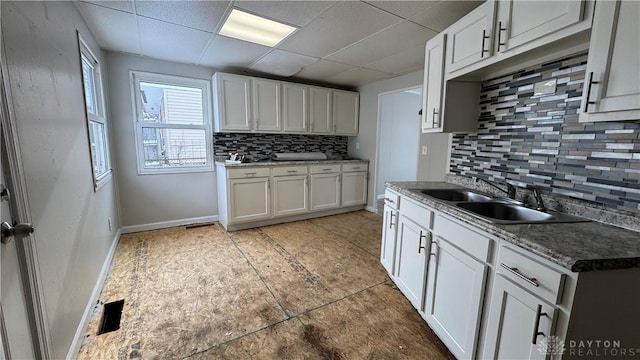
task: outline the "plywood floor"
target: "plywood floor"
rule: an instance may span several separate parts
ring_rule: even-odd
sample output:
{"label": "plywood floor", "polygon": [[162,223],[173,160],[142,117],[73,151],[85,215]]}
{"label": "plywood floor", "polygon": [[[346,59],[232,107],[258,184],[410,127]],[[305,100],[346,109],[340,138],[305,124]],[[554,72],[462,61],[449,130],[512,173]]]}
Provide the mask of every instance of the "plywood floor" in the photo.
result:
{"label": "plywood floor", "polygon": [[182,227],[125,235],[120,240],[110,273],[100,297],[100,304],[125,299],[120,329],[109,333],[96,335],[102,313],[102,305],[97,306],[87,332],[87,338],[78,355],[79,359],[141,359],[168,358],[218,359],[447,359],[454,358],[389,279],[379,262],[382,219],[377,214],[362,211],[351,213],[228,233],[219,225],[186,229]]}

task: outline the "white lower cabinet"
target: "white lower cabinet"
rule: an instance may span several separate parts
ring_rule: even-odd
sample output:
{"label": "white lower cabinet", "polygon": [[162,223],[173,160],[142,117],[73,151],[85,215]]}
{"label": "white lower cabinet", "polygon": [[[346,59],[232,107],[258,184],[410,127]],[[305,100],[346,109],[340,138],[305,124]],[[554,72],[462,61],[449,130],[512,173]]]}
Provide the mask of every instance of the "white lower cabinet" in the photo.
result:
{"label": "white lower cabinet", "polygon": [[423,227],[415,223],[405,216],[400,213],[397,241],[395,265],[396,270],[394,280],[397,286],[408,299],[416,309],[421,310],[423,306],[426,272],[427,257],[429,252],[429,244],[431,237],[430,231]]}
{"label": "white lower cabinet", "polygon": [[447,241],[436,236],[432,243],[428,269],[426,294],[424,311],[422,315],[436,333],[458,359],[468,359],[474,357],[480,324],[487,265],[465,253]]}
{"label": "white lower cabinet", "polygon": [[285,176],[273,177],[273,201],[274,205],[273,214],[274,217],[293,215],[308,212],[309,207],[308,202],[308,180],[307,175],[295,175],[293,176]]}
{"label": "white lower cabinet", "polygon": [[255,178],[231,179],[228,181],[229,201],[229,223],[234,223],[259,220],[270,218],[269,184],[270,180],[267,176],[266,178]]}
{"label": "white lower cabinet", "polygon": [[398,223],[398,211],[394,208],[385,204],[384,208],[381,253],[381,258],[380,260],[383,266],[387,271],[390,276],[394,276],[395,272],[394,263],[395,265],[395,254]]}
{"label": "white lower cabinet", "polygon": [[546,341],[545,336],[549,336],[553,328],[557,310],[549,304],[501,276],[496,276],[491,295],[491,305],[487,322],[484,352],[482,356],[483,359],[545,359],[545,352],[541,350],[540,341]]}
{"label": "white lower cabinet", "polygon": [[341,202],[342,206],[347,206],[364,205],[367,201],[367,172],[350,172],[342,174],[341,189],[342,196],[341,197]]}
{"label": "white lower cabinet", "polygon": [[314,174],[310,175],[311,186],[310,195],[310,203],[311,211],[315,211],[332,209],[340,207],[340,181],[341,173],[322,173],[320,174]]}

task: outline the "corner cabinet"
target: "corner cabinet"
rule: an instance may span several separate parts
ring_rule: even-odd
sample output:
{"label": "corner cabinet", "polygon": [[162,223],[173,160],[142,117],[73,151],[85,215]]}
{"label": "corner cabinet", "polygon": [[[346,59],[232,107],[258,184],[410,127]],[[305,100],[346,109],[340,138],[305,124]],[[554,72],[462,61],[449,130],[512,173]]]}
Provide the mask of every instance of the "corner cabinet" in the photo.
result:
{"label": "corner cabinet", "polygon": [[353,92],[246,76],[221,73],[217,73],[213,75],[214,101],[214,128],[216,132],[296,133],[354,136],[358,134],[359,110],[359,93]]}
{"label": "corner cabinet", "polygon": [[640,30],[640,1],[603,1],[596,4],[590,47],[588,56],[585,83],[583,91],[582,110],[579,116],[579,122],[586,122],[636,120],[640,119],[640,42],[639,38]]}

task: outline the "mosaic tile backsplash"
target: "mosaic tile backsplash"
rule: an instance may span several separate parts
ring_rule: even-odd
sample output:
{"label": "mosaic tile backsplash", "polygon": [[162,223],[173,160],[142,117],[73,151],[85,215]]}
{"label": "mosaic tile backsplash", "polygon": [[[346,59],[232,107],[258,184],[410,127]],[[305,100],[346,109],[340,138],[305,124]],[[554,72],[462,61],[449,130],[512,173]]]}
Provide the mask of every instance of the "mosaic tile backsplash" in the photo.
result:
{"label": "mosaic tile backsplash", "polygon": [[264,134],[242,133],[214,133],[214,152],[215,156],[226,156],[230,152],[236,152],[246,155],[250,158],[257,159],[268,157],[273,153],[286,152],[315,152],[332,153],[342,157],[347,157],[347,149],[348,137],[344,136],[334,136],[294,134]]}
{"label": "mosaic tile backsplash", "polygon": [[[544,64],[483,82],[480,101],[481,110],[477,134],[454,134],[451,159],[451,172],[461,175],[474,176],[495,180],[511,179],[525,185],[535,185],[545,191],[593,202],[608,207],[640,213],[640,121],[585,123],[578,123],[586,64],[587,55],[583,54]],[[534,96],[534,84],[551,79],[557,79],[556,93]]]}

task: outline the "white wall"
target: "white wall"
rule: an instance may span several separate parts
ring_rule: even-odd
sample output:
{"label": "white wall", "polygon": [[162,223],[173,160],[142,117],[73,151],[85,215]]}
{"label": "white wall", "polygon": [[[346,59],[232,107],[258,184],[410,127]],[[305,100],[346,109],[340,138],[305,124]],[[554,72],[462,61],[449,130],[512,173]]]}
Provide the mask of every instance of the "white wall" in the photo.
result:
{"label": "white wall", "polygon": [[169,62],[137,56],[107,52],[107,64],[109,75],[109,91],[113,123],[114,155],[118,165],[118,179],[123,227],[133,226],[213,216],[217,215],[216,177],[213,171],[193,173],[138,175],[137,170],[135,143],[135,131],[129,70],[135,70],[210,80],[215,70],[210,68]]}
{"label": "white wall", "polygon": [[[21,146],[28,201],[35,230],[34,235],[42,280],[43,293],[52,343],[52,356],[57,359],[65,358],[92,292],[117,230],[120,226],[118,218],[116,188],[113,180],[94,193],[84,105],[77,33],[77,29],[99,60],[104,64],[104,57],[72,2],[10,2],[2,1],[2,33],[13,105],[13,117]],[[110,216],[113,221],[113,230],[109,232],[107,220]]]}
{"label": "white wall", "polygon": [[[380,93],[423,85],[423,70],[412,73],[365,85],[359,88],[360,96],[360,123],[358,136],[349,138],[348,150],[349,156],[369,160],[370,172],[368,183],[368,207],[376,207],[376,156],[378,124],[377,125],[378,97]],[[448,158],[450,151],[449,140],[450,134],[420,134],[420,144],[429,144],[430,151],[428,156],[418,156],[418,180],[425,180],[436,181],[444,179],[444,174],[448,169]],[[421,151],[414,148],[405,151]]]}

